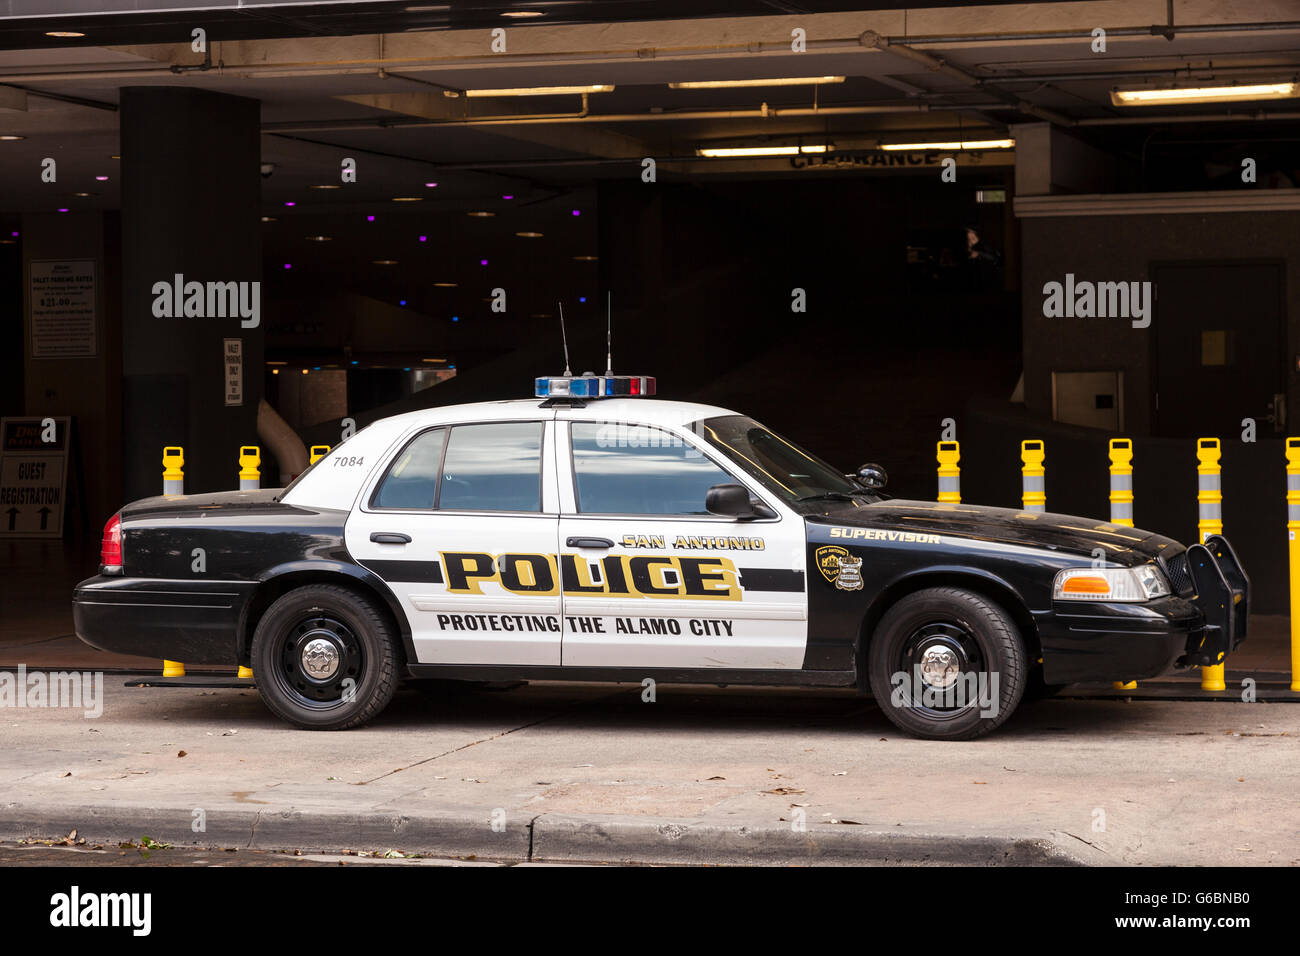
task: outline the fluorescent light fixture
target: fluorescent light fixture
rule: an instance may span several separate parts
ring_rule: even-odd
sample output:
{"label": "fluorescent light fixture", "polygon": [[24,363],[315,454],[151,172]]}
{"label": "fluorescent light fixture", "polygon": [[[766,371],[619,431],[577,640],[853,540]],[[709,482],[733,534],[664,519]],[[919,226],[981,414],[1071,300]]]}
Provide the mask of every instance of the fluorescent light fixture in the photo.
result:
{"label": "fluorescent light fixture", "polygon": [[844,76],[821,76],[819,77],[795,77],[760,79],[703,80],[695,81],[669,82],[668,86],[673,89],[709,89],[815,85],[842,83],[846,80]]}
{"label": "fluorescent light fixture", "polygon": [[518,237],[529,238],[539,238],[544,237],[542,233],[534,231],[521,231],[514,234]]}
{"label": "fluorescent light fixture", "polygon": [[81,38],[86,36],[85,32],[69,31],[47,31],[44,35],[54,38]]}
{"label": "fluorescent light fixture", "polygon": [[507,97],[578,94],[610,92],[615,89],[614,85],[598,84],[585,85],[488,89],[473,89],[464,91],[465,97]]}
{"label": "fluorescent light fixture", "polygon": [[1300,96],[1296,82],[1215,87],[1184,88],[1180,89],[1111,90],[1111,101],[1115,106],[1163,105],[1186,103],[1207,103],[1289,98]]}
{"label": "fluorescent light fixture", "polygon": [[532,18],[546,16],[542,11],[521,10],[506,11],[501,13],[500,16],[508,18]]}
{"label": "fluorescent light fixture", "polygon": [[1005,149],[1014,148],[1015,143],[1014,139],[1007,139],[960,141],[891,144],[880,144],[879,149],[887,151],[949,150],[953,151],[972,150]]}
{"label": "fluorescent light fixture", "polygon": [[716,147],[700,148],[696,150],[698,156],[714,158],[737,157],[763,157],[818,153],[825,153],[828,147],[824,145],[807,145],[803,146],[772,146],[750,147]]}

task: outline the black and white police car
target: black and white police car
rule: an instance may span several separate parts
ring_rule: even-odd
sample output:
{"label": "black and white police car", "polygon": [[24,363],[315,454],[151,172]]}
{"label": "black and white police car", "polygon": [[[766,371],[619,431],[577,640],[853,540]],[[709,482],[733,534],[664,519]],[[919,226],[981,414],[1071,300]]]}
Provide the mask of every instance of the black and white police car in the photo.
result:
{"label": "black and white police car", "polygon": [[588,375],[537,379],[535,398],[434,408],[379,420],[339,445],[284,489],[149,498],[126,506],[105,526],[100,574],[76,586],[74,607],[77,635],[96,648],[194,663],[252,666],[260,694],[274,714],[303,729],[348,729],[382,712],[402,678],[634,681],[869,688],[890,721],[916,736],[951,739],[973,738],[1005,722],[1029,686],[1149,678],[1178,667],[1217,663],[1245,637],[1249,584],[1229,544],[1219,536],[1188,548],[1169,538],[1088,518],[884,497],[884,470],[870,465],[849,477],[749,418],[723,408],[655,399],[653,377]]}

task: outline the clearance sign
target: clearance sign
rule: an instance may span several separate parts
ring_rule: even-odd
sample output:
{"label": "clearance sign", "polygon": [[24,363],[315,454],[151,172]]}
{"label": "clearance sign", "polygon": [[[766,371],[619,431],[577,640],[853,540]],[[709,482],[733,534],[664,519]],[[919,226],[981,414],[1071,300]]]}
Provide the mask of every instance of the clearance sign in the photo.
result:
{"label": "clearance sign", "polygon": [[0,537],[60,537],[62,533],[66,494],[70,418],[0,418]]}

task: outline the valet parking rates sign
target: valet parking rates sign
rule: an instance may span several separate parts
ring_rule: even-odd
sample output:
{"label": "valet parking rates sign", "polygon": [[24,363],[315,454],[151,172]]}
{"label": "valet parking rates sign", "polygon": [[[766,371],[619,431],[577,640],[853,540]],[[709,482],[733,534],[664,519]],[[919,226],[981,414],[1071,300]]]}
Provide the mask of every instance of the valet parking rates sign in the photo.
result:
{"label": "valet parking rates sign", "polygon": [[70,418],[33,418],[0,418],[0,537],[61,537],[65,509],[70,423]]}

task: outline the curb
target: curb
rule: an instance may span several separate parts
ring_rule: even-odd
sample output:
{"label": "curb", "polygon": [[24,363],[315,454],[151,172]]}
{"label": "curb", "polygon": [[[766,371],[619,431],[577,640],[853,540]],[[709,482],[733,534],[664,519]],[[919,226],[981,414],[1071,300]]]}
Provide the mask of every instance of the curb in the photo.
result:
{"label": "curb", "polygon": [[61,839],[75,829],[88,843],[109,844],[140,841],[142,836],[179,846],[323,852],[398,849],[404,852],[460,858],[471,857],[512,862],[603,862],[692,865],[881,865],[1080,866],[1113,864],[1105,854],[1069,834],[1012,832],[954,833],[817,824],[804,833],[779,826],[637,816],[543,814],[523,822],[508,822],[503,832],[493,832],[490,819],[480,812],[453,811],[417,816],[379,812],[363,814],[305,810],[224,810],[207,815],[202,832],[195,832],[192,809],[91,806],[40,808],[14,803],[0,808],[0,840]]}

